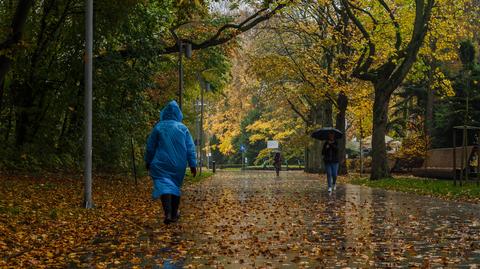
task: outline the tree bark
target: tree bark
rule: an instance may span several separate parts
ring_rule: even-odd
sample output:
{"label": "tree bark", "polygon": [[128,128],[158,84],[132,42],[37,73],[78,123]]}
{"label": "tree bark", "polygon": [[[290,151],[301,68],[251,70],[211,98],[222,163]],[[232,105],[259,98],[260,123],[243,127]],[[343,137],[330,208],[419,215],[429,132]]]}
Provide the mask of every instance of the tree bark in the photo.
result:
{"label": "tree bark", "polygon": [[327,99],[328,100],[323,101],[322,104],[324,111],[322,121],[320,123],[322,127],[333,127],[333,106],[332,101]]}
{"label": "tree bark", "polygon": [[371,180],[376,180],[384,178],[390,177],[390,170],[388,166],[387,155],[386,151],[385,138],[386,130],[388,119],[388,109],[390,97],[391,94],[378,84],[374,84],[375,92],[375,96],[373,110],[373,124],[372,147],[372,161]]}
{"label": "tree bark", "polygon": [[324,170],[322,156],[322,145],[321,141],[315,139],[310,142],[306,148],[306,157],[305,172],[308,173],[320,173]]}
{"label": "tree bark", "polygon": [[346,128],[345,124],[346,112],[348,104],[348,98],[343,91],[338,94],[337,100],[338,112],[336,116],[336,128],[344,134],[342,138],[338,141],[339,153],[338,151],[339,157],[339,174],[344,175],[348,174],[348,168],[346,162]]}

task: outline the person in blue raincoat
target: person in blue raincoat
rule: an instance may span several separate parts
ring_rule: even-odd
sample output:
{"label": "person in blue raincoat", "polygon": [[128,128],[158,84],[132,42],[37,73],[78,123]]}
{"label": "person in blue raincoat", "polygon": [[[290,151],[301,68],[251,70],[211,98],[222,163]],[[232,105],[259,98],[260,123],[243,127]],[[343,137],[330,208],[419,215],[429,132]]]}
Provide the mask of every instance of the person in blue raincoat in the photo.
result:
{"label": "person in blue raincoat", "polygon": [[152,197],[154,200],[161,199],[162,204],[165,215],[165,224],[175,222],[179,219],[178,208],[180,203],[181,189],[185,175],[187,164],[190,168],[192,175],[196,177],[196,159],[195,146],[191,135],[187,127],[182,123],[183,115],[178,105],[175,101],[170,101],[163,109],[160,113],[160,120],[154,127],[147,141],[145,157],[146,166],[153,181],[153,188]]}

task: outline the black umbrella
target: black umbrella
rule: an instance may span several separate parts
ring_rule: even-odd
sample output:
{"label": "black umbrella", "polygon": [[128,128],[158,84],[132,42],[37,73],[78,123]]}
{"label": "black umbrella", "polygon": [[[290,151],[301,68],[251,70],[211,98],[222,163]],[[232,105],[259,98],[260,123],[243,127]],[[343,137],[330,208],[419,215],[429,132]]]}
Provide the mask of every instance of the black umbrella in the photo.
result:
{"label": "black umbrella", "polygon": [[332,127],[324,127],[326,128],[322,128],[315,131],[311,134],[311,137],[320,140],[328,140],[328,137],[329,133],[334,133],[335,135],[335,139],[339,139],[343,137],[343,133],[337,129],[336,129]]}

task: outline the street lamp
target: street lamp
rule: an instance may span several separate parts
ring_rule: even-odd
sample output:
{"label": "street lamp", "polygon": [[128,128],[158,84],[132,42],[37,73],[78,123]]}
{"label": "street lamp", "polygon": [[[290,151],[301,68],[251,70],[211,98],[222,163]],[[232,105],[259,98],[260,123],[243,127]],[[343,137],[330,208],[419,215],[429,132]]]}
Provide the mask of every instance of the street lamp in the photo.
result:
{"label": "street lamp", "polygon": [[189,60],[192,56],[192,44],[187,42],[184,43],[183,41],[179,39],[178,42],[179,63],[178,67],[179,77],[179,89],[178,96],[180,110],[182,107],[182,100],[184,84],[183,77],[183,68],[182,59],[183,53]]}
{"label": "street lamp", "polygon": [[195,118],[195,139],[196,153],[196,157],[198,161],[199,166],[201,167],[201,146],[200,142],[201,132],[201,119],[199,115],[200,115],[201,109],[202,104],[199,98],[196,98],[194,102],[195,112],[196,117]]}
{"label": "street lamp", "polygon": [[203,146],[204,128],[203,129],[204,110],[204,92],[206,91],[208,92],[209,90],[210,92],[211,86],[209,82],[205,82],[201,90],[201,110],[200,131],[201,129],[199,142],[200,146],[200,176],[202,173],[203,161],[203,157],[202,152],[204,147]]}
{"label": "street lamp", "polygon": [[86,0],[85,27],[86,32],[85,53],[85,94],[84,98],[85,112],[85,124],[84,165],[84,208],[93,208],[92,193],[92,88],[93,52],[93,0]]}
{"label": "street lamp", "polygon": [[[201,174],[202,173],[203,161],[203,154],[204,142],[203,144],[204,132],[203,122],[204,116],[204,94],[206,90],[207,92],[211,90],[211,84],[207,81],[201,76],[201,72],[197,72],[197,78],[200,84],[201,96],[200,100],[197,99],[196,103],[195,104],[195,108],[200,107],[200,120],[198,120],[198,116],[196,122],[197,122],[196,127],[197,125],[197,139],[196,139],[198,148],[197,155],[198,153],[199,167],[199,173]],[[201,71],[204,72],[208,70],[206,70]],[[198,114],[197,110],[196,111]]]}

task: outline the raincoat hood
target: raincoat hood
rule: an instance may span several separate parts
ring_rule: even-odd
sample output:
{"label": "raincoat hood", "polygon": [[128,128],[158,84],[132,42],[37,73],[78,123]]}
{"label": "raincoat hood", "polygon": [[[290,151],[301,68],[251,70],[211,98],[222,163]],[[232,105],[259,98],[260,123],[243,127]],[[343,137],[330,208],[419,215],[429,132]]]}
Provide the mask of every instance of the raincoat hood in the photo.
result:
{"label": "raincoat hood", "polygon": [[160,115],[160,119],[161,121],[168,120],[174,120],[178,122],[182,122],[183,118],[183,115],[176,101],[171,101],[161,110]]}

